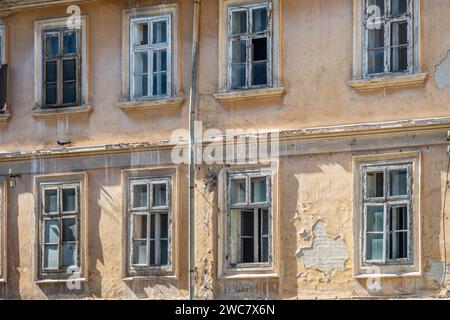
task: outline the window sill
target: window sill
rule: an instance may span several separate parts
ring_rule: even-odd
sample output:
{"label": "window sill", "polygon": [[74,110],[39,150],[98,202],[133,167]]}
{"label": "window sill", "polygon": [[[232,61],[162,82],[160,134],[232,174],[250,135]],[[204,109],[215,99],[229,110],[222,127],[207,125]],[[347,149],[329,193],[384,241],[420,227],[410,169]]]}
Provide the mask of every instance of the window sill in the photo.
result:
{"label": "window sill", "polygon": [[174,97],[172,98],[155,100],[141,101],[132,101],[120,102],[116,105],[125,112],[143,111],[148,110],[168,109],[180,107],[184,101],[184,97]]}
{"label": "window sill", "polygon": [[1,123],[5,123],[9,122],[9,121],[11,117],[11,113],[10,112],[7,112],[0,114],[0,125]]}
{"label": "window sill", "polygon": [[219,277],[219,279],[224,280],[240,280],[265,279],[278,279],[279,277],[280,276],[276,273],[239,273],[235,273],[233,274],[224,274]]}
{"label": "window sill", "polygon": [[276,88],[272,88],[254,89],[238,91],[222,92],[213,94],[213,97],[217,100],[222,103],[229,103],[246,101],[268,99],[280,98],[285,95],[285,91],[284,87],[280,87]]}
{"label": "window sill", "polygon": [[361,279],[380,278],[390,278],[417,277],[421,277],[423,273],[419,272],[407,272],[405,273],[377,273],[369,274],[371,273],[365,274],[358,274],[353,277],[356,279]]}
{"label": "window sill", "polygon": [[393,76],[389,76],[377,78],[356,80],[349,81],[348,84],[349,86],[359,93],[363,93],[382,90],[389,89],[404,89],[424,86],[428,75],[428,73],[424,73],[412,74],[407,75]]}
{"label": "window sill", "polygon": [[88,116],[92,111],[92,106],[77,106],[75,107],[67,107],[51,109],[37,109],[33,110],[32,115],[34,118],[39,120],[55,118],[62,115],[63,116],[71,117]]}
{"label": "window sill", "polygon": [[176,276],[172,275],[156,275],[152,276],[132,276],[121,279],[125,282],[144,281],[154,281],[163,278],[163,279],[176,280],[177,278]]}
{"label": "window sill", "polygon": [[87,279],[85,278],[77,278],[73,279],[46,279],[36,280],[35,283],[38,284],[61,284],[77,282],[87,282]]}

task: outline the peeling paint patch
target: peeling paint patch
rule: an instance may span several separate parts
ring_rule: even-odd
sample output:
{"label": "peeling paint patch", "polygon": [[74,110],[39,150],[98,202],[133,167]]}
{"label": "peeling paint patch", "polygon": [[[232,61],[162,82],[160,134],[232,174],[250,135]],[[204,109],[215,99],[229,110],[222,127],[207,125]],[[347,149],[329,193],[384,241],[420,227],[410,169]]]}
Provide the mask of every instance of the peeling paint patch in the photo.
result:
{"label": "peeling paint patch", "polygon": [[436,66],[435,79],[436,84],[438,89],[442,90],[449,85],[450,85],[450,50],[449,50],[446,57]]}
{"label": "peeling paint patch", "polygon": [[[444,280],[445,267],[443,262],[441,261],[431,261],[430,263],[430,267],[426,274],[427,277],[436,281],[440,283]],[[449,272],[450,274],[450,265],[447,265],[447,269],[446,280],[450,279]]]}
{"label": "peeling paint patch", "polygon": [[303,248],[298,251],[296,255],[299,260],[304,263],[306,269],[316,269],[321,271],[326,277],[330,277],[332,269],[345,270],[345,263],[348,258],[347,248],[346,247],[343,239],[339,236],[335,238],[332,238],[327,235],[325,224],[322,220],[318,220],[314,225],[312,230],[313,232],[313,239],[312,246],[308,248]]}

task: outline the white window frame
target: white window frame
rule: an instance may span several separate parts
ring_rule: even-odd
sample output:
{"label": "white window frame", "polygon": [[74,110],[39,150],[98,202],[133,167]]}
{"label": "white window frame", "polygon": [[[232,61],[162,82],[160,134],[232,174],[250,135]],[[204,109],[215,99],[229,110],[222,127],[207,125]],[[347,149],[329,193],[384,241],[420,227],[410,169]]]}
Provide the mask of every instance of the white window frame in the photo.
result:
{"label": "white window frame", "polygon": [[[158,271],[166,273],[172,271],[173,261],[172,247],[173,237],[173,223],[172,225],[173,213],[172,197],[173,187],[173,177],[164,175],[148,176],[133,176],[128,177],[128,183],[129,187],[127,193],[127,225],[128,243],[127,248],[128,274],[135,276],[148,276],[153,274]],[[160,213],[167,213],[168,217],[168,238],[158,238],[161,240],[167,240],[168,251],[167,256],[167,264],[163,265],[160,264],[150,265],[150,247],[151,233],[150,231],[151,215],[155,215],[155,222]],[[133,241],[138,239],[133,239],[134,231],[134,227],[133,218],[137,215],[147,215],[147,242],[147,259],[146,264],[133,264]],[[152,207],[153,190],[153,186],[158,184],[166,184],[167,188],[166,199],[166,206]],[[147,185],[147,207],[134,207],[134,200],[133,191],[135,185]],[[158,252],[158,246],[159,242],[155,241],[155,251]],[[155,239],[158,237],[158,229],[155,227]],[[162,257],[155,254],[155,262]]]}
{"label": "white window frame", "polygon": [[[129,94],[132,100],[141,100],[164,99],[172,96],[172,18],[170,14],[165,14],[163,15],[134,18],[130,19],[130,42],[129,46],[130,50],[129,57],[130,69],[129,73],[130,77],[129,81],[130,85],[130,90]],[[167,84],[166,95],[155,95],[149,93],[153,91],[153,51],[167,50]],[[147,84],[148,92],[147,96],[135,97],[135,79],[134,75],[135,65],[134,55],[139,52],[147,52],[148,56],[147,61],[148,68],[147,75]],[[167,42],[159,44],[152,44],[153,34],[153,22],[166,21],[167,27]],[[148,45],[134,45],[135,41],[134,25],[143,22],[147,22],[149,27],[148,32]]]}
{"label": "white window frame", "polygon": [[[357,16],[359,20],[360,31],[355,31],[354,39],[360,43],[361,51],[361,67],[354,67],[354,77],[357,78],[357,70],[361,70],[361,78],[366,79],[381,77],[398,76],[419,73],[420,67],[420,0],[408,0],[408,13],[402,17],[392,18],[387,15],[390,9],[390,0],[385,0],[386,19],[380,19],[374,21],[384,24],[385,31],[384,40],[384,51],[385,55],[384,66],[384,71],[380,73],[368,74],[368,39],[369,29],[365,27],[368,17],[367,10],[368,0],[353,0],[359,2],[354,6],[359,9]],[[390,67],[391,51],[388,45],[390,41],[391,22],[408,21],[408,70],[399,72],[390,72]],[[362,35],[359,38],[358,34]]]}
{"label": "white window frame", "polygon": [[[43,38],[42,40],[43,31],[47,29],[58,28],[63,28],[67,27],[67,17],[60,18],[45,20],[39,20],[35,22],[34,33],[34,99],[35,109],[43,109],[45,105],[43,88],[44,86],[44,81],[43,77],[44,73],[43,66]],[[80,47],[81,62],[79,80],[80,81],[79,106],[87,106],[88,102],[89,88],[88,74],[87,74],[89,59],[88,53],[87,30],[87,16],[83,14],[80,18],[81,24],[79,32],[81,37],[80,41],[81,49]]]}
{"label": "white window frame", "polygon": [[[264,2],[248,4],[243,5],[243,4],[230,5],[228,8],[228,31],[227,29],[228,41],[227,80],[227,88],[229,91],[236,90],[244,90],[264,88],[268,88],[272,87],[273,68],[272,67],[272,52],[273,34],[272,3],[270,2]],[[261,38],[262,37],[267,37],[267,83],[263,85],[252,85],[252,63],[251,58],[252,54],[251,43],[253,39]],[[232,82],[232,42],[237,39],[246,41],[246,83],[244,87],[240,88],[234,88]],[[268,30],[260,33],[254,34],[252,30],[252,23],[253,19],[252,10],[266,8],[267,12],[268,26]],[[241,11],[247,11],[247,33],[240,35],[233,35],[232,30],[232,17],[234,12],[238,12]]]}
{"label": "white window frame", "polygon": [[[226,233],[226,238],[227,248],[226,253],[227,267],[231,269],[262,268],[271,268],[273,264],[273,211],[272,188],[272,172],[267,169],[262,169],[260,170],[248,170],[228,173],[227,180],[226,196],[227,200]],[[241,212],[254,210],[254,218],[256,222],[258,214],[256,213],[260,210],[268,210],[268,262],[258,262],[248,263],[238,262],[235,264],[231,262],[232,247],[231,212],[233,210],[239,210],[238,220],[240,222]],[[251,178],[266,178],[266,202],[251,202]],[[246,199],[245,203],[232,203],[231,194],[231,190],[232,180],[236,180],[239,179],[246,179]],[[242,261],[242,244],[240,232],[241,231],[237,230],[237,237],[239,240],[238,248],[237,249],[238,261]],[[254,255],[256,260],[256,258],[259,248],[256,241],[254,241],[255,245]],[[255,232],[254,234],[258,234],[257,224],[254,224]],[[238,225],[240,229],[240,224],[238,221]]]}
{"label": "white window frame", "polygon": [[[361,210],[363,213],[363,226],[361,236],[363,240],[363,265],[398,264],[411,264],[413,260],[413,236],[412,232],[413,218],[412,208],[413,200],[413,193],[412,186],[414,182],[412,175],[412,162],[405,162],[405,163],[382,165],[374,165],[376,166],[366,165],[362,165],[363,177],[363,188],[362,192],[363,198]],[[390,207],[406,206],[407,208],[407,258],[399,259],[388,259],[389,253],[389,223]],[[380,260],[368,260],[366,252],[367,250],[367,210],[368,206],[383,206],[384,213],[383,222],[384,220],[383,231],[383,258]],[[407,169],[407,196],[390,196],[390,177],[389,173],[392,171]],[[367,196],[367,174],[373,172],[383,172],[384,178],[383,186],[385,195],[379,198],[371,198]]]}

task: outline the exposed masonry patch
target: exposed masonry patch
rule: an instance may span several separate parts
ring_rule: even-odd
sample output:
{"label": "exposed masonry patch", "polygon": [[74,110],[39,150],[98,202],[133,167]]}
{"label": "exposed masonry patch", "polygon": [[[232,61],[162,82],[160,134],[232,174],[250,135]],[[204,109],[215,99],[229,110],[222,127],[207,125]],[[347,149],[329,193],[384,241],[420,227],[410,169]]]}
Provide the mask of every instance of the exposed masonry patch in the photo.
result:
{"label": "exposed masonry patch", "polygon": [[449,50],[446,57],[436,66],[435,79],[436,84],[438,89],[442,90],[449,85],[450,85],[450,50]]}
{"label": "exposed masonry patch", "polygon": [[320,270],[326,277],[330,277],[332,269],[337,269],[342,271],[345,270],[345,263],[348,258],[347,249],[343,239],[339,236],[334,238],[328,237],[325,224],[322,220],[318,220],[314,225],[312,229],[313,235],[313,239],[311,247],[307,248],[303,248],[298,251],[296,255],[299,260],[304,263],[305,268]]}

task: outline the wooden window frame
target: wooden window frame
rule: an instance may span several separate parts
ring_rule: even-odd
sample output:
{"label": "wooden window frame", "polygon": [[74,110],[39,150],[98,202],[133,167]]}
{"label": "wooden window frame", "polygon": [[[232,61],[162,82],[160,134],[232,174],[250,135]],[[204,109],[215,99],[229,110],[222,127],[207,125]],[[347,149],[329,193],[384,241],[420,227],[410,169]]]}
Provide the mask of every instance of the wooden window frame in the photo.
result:
{"label": "wooden window frame", "polygon": [[[272,187],[272,173],[267,170],[262,169],[260,170],[252,170],[228,173],[226,195],[228,208],[227,213],[227,228],[226,232],[227,238],[227,249],[226,253],[227,267],[231,269],[262,268],[272,267],[273,263],[273,218]],[[231,262],[232,241],[231,220],[231,210],[239,210],[238,220],[240,221],[242,211],[254,211],[254,217],[257,216],[256,212],[260,210],[268,210],[268,261],[264,262],[244,263],[240,262],[234,263]],[[251,178],[266,178],[266,202],[251,202]],[[232,180],[245,179],[246,181],[246,199],[245,203],[232,204],[231,194]],[[238,234],[239,242],[237,250],[237,254],[239,257],[239,261],[242,261],[242,243],[240,233],[238,229]],[[255,257],[259,249],[254,251]],[[256,232],[256,223],[254,226]]]}
{"label": "wooden window frame", "polygon": [[[172,222],[173,216],[172,194],[173,190],[173,176],[130,176],[128,180],[129,187],[127,193],[127,218],[128,246],[128,273],[135,275],[150,275],[151,273],[160,271],[165,272],[170,271],[173,265],[172,248],[172,238],[173,226]],[[158,216],[167,213],[168,217],[168,238],[159,238],[159,240],[167,240],[168,253],[167,254],[167,264],[163,265],[154,264],[150,265],[151,218],[152,215]],[[147,259],[146,264],[133,264],[133,241],[138,239],[134,239],[134,217],[138,215],[143,215],[147,216],[147,237],[141,240],[147,240]],[[152,207],[153,199],[153,186],[158,184],[166,184],[167,190],[166,206],[156,207]],[[133,190],[135,185],[147,185],[147,207],[134,207],[134,199]],[[158,244],[161,241],[156,241],[157,232],[155,227],[155,251],[158,251]],[[155,256],[155,262],[162,257]]]}
{"label": "wooden window frame", "polygon": [[[362,190],[362,194],[363,200],[361,206],[361,211],[363,214],[363,226],[361,236],[363,240],[363,265],[413,264],[413,236],[412,232],[413,228],[413,193],[412,186],[414,182],[413,179],[412,168],[413,164],[409,162],[404,163],[384,165],[363,165],[362,170],[363,177]],[[389,241],[390,226],[389,222],[390,208],[407,206],[407,238],[407,258],[393,259],[389,259],[389,252],[390,248]],[[383,223],[383,258],[380,260],[368,260],[366,255],[367,245],[367,210],[368,206],[379,206],[384,208]],[[407,169],[407,196],[393,196],[389,195],[390,189],[390,172]],[[383,172],[384,179],[383,184],[384,193],[383,197],[378,197],[370,198],[367,194],[367,174],[372,172]]]}
{"label": "wooden window frame", "polygon": [[[129,66],[130,64],[129,76],[130,90],[129,95],[131,101],[142,101],[158,99],[166,99],[172,96],[172,18],[171,14],[164,14],[162,15],[131,18],[129,32],[130,30],[129,57]],[[167,55],[166,59],[167,67],[167,86],[165,95],[153,95],[153,76],[154,72],[153,59],[153,51],[167,50]],[[139,97],[135,97],[135,58],[135,53],[146,52],[148,68],[147,73],[147,85],[148,91],[146,96]],[[152,43],[153,35],[153,22],[166,21],[167,29],[167,43],[154,44]],[[148,30],[148,45],[135,45],[135,37],[134,28],[135,24],[142,23],[147,22],[149,27]]]}
{"label": "wooden window frame", "polygon": [[[368,9],[369,0],[356,0],[363,2],[361,15],[362,43],[362,75],[364,79],[381,77],[406,75],[416,73],[418,68],[416,60],[418,60],[416,56],[419,55],[419,50],[416,43],[417,35],[415,35],[416,30],[419,31],[419,29],[415,27],[416,22],[419,18],[416,13],[418,10],[419,3],[415,0],[408,0],[408,9],[407,13],[399,17],[391,17],[391,0],[384,0],[385,11],[382,18],[375,21],[378,23],[384,25],[384,71],[380,73],[369,73],[368,68],[369,58],[368,60],[369,51],[368,46],[369,28],[367,28],[367,22],[370,17],[368,15]],[[408,24],[408,70],[396,72],[391,72],[391,24],[398,22],[404,22],[405,20]]]}
{"label": "wooden window frame", "polygon": [[[42,76],[43,74],[42,85],[43,101],[42,108],[48,109],[53,108],[70,107],[80,105],[81,95],[81,58],[81,32],[77,29],[70,29],[66,27],[61,28],[57,28],[43,29],[41,37],[42,43]],[[60,52],[63,52],[64,48],[64,34],[68,32],[76,32],[76,53],[72,54],[66,54],[62,53],[60,55],[52,57],[47,57],[46,52],[46,45],[47,35],[52,34],[57,34],[59,39],[59,43],[58,45]],[[67,60],[75,60],[76,62],[76,98],[75,102],[69,103],[63,103],[63,86],[64,82],[63,77],[63,63]],[[46,103],[46,62],[56,62],[57,68],[57,77],[56,81],[57,89],[57,95],[56,104],[51,105]]]}
{"label": "wooden window frame", "polygon": [[[228,91],[237,91],[255,89],[269,88],[273,87],[273,56],[272,52],[273,38],[272,2],[263,2],[247,4],[236,4],[228,6],[227,15],[227,53],[227,84],[226,86]],[[261,85],[252,85],[252,46],[251,44],[253,39],[257,39],[260,38],[267,38],[267,84]],[[244,87],[237,88],[233,87],[232,80],[232,46],[233,40],[242,40],[246,41],[246,83]],[[253,10],[261,9],[262,8],[267,8],[268,28],[265,32],[253,33],[252,28],[253,15],[252,14]],[[247,33],[243,34],[233,35],[232,30],[232,17],[233,13],[239,11],[246,11],[247,17]]]}
{"label": "wooden window frame", "polygon": [[[80,244],[81,235],[80,237],[81,214],[82,206],[80,205],[81,201],[80,193],[81,189],[81,182],[72,181],[70,182],[57,182],[41,183],[39,187],[40,196],[39,219],[40,241],[40,269],[42,274],[67,274],[67,271],[72,267],[81,268],[81,262],[80,255],[81,251]],[[62,244],[71,242],[69,243],[75,243],[77,247],[77,254],[76,265],[67,267],[62,267]],[[45,221],[57,220],[60,234],[58,243],[45,243]],[[62,205],[62,189],[75,189],[76,195],[76,206],[75,211],[67,212],[63,212]],[[49,268],[44,265],[45,246],[50,244],[53,245],[58,245],[58,268]],[[63,219],[75,219],[75,224],[77,232],[76,239],[73,241],[63,241]],[[57,190],[57,212],[45,213],[45,192],[48,190]]]}

